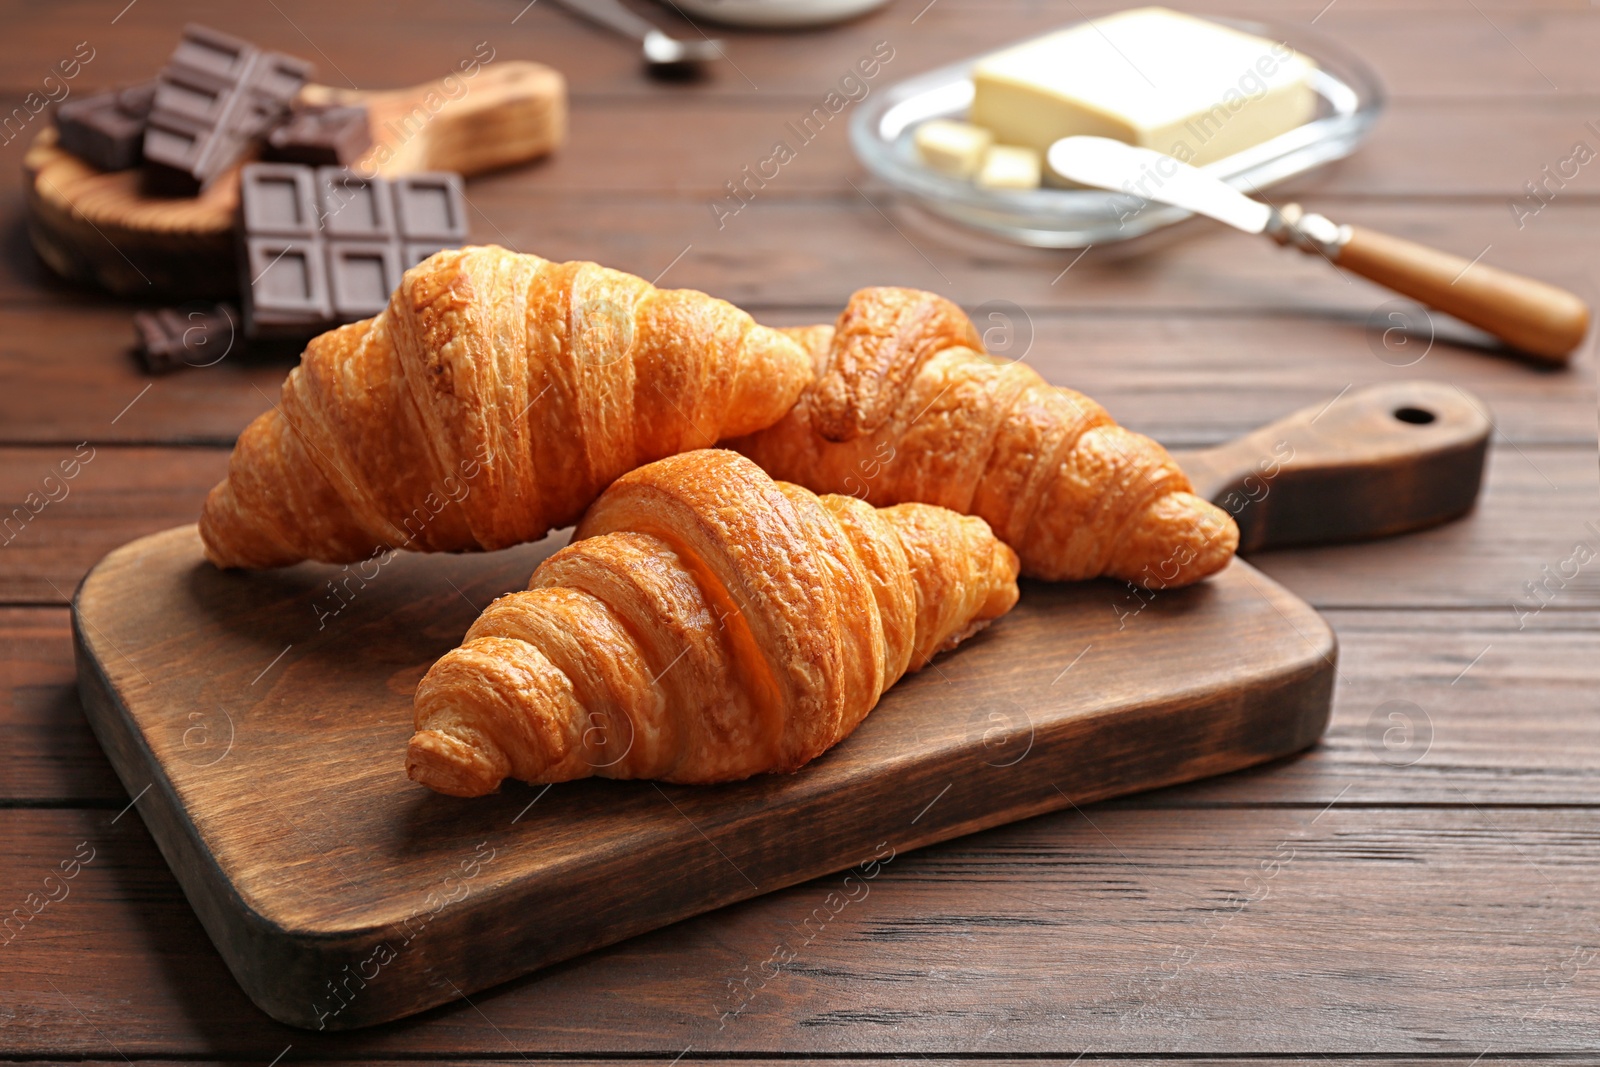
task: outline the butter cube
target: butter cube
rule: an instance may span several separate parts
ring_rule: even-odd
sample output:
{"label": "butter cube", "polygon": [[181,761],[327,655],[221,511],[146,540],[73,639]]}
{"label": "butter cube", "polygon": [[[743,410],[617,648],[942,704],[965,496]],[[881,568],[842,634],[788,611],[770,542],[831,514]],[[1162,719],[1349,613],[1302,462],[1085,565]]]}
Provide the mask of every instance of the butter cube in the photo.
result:
{"label": "butter cube", "polygon": [[978,172],[994,138],[989,130],[967,123],[948,120],[930,120],[918,126],[914,135],[914,144],[921,159],[930,168],[955,177],[969,178]]}
{"label": "butter cube", "polygon": [[994,145],[988,151],[974,183],[981,187],[996,189],[1038,189],[1041,181],[1042,158],[1039,152],[1027,147],[1004,145]]}
{"label": "butter cube", "polygon": [[1098,135],[1153,149],[1197,165],[1223,158],[1301,125],[1313,117],[1317,99],[1309,81],[1316,66],[1285,45],[1160,7],[1125,11],[1062,30],[983,58],[974,68],[974,95],[969,121],[992,131],[997,141],[1025,145],[1045,154],[1054,141],[1072,135]]}

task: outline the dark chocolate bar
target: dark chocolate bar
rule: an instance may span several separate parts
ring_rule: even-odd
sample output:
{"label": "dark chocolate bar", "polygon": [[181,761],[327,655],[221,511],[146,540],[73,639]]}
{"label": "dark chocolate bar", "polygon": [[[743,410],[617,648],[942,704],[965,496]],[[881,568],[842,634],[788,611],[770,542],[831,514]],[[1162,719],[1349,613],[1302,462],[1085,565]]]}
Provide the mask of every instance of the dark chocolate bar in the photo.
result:
{"label": "dark chocolate bar", "polygon": [[403,271],[442,249],[460,246],[466,239],[465,207],[458,174],[433,171],[390,181],[334,167],[313,168],[291,163],[250,163],[242,172],[239,231],[245,330],[247,337],[309,337],[337,325],[373,316],[385,307]]}
{"label": "dark chocolate bar", "polygon": [[59,146],[103,171],[125,170],[137,166],[141,159],[144,134],[156,84],[152,81],[117,91],[111,91],[64,102],[56,110],[54,115]]}
{"label": "dark chocolate bar", "polygon": [[238,314],[226,303],[208,306],[186,309],[166,308],[151,312],[136,312],[134,319],[137,340],[136,353],[147,372],[153,374],[167,373],[185,366],[208,366],[220,361],[232,349],[238,330]]}
{"label": "dark chocolate bar", "polygon": [[350,166],[357,162],[373,143],[366,107],[358,106],[296,107],[286,122],[271,130],[261,156],[268,161],[299,163],[317,166]]}
{"label": "dark chocolate bar", "polygon": [[288,113],[292,101],[310,75],[312,65],[293,56],[264,51],[249,42],[191,23],[158,78],[143,144],[148,190],[169,195],[194,195],[245,155],[249,148]]}

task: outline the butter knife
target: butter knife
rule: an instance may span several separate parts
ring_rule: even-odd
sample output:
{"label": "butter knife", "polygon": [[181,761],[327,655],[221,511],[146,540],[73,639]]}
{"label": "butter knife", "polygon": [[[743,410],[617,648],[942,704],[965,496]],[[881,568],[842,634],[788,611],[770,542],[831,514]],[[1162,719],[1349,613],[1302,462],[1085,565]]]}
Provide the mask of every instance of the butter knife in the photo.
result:
{"label": "butter knife", "polygon": [[1293,203],[1276,208],[1251,198],[1201,170],[1160,152],[1101,137],[1075,136],[1056,141],[1047,154],[1049,165],[1056,173],[1081,184],[1121,193],[1141,202],[1154,201],[1201,214],[1253,234],[1266,234],[1283,246],[1293,246],[1486,331],[1524,353],[1552,363],[1566,363],[1587,332],[1590,312],[1579,296],[1554,286],[1363,227],[1336,224]]}

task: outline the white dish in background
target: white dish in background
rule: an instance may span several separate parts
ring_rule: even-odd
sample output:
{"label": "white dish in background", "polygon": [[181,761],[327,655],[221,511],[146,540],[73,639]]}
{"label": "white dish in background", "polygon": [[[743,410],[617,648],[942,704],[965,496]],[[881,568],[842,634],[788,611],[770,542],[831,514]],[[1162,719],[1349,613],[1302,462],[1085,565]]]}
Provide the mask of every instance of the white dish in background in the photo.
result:
{"label": "white dish in background", "polygon": [[847,20],[884,5],[889,0],[669,0],[669,6],[680,8],[688,14],[731,25],[767,28],[797,28]]}
{"label": "white dish in background", "polygon": [[[979,56],[879,89],[857,106],[850,125],[852,145],[866,169],[933,213],[1017,243],[1037,247],[1073,248],[1125,240],[1189,218],[1188,211],[1152,204],[1130,218],[1126,215],[1129,197],[1097,190],[1045,188],[1025,191],[989,190],[923,166],[911,141],[916,125],[931,118],[963,118],[973,97],[971,71]],[[1318,65],[1311,84],[1319,100],[1316,119],[1246,150],[1204,166],[1203,170],[1247,192],[1269,187],[1352,153],[1365,137],[1384,105],[1384,92],[1374,71],[1362,60],[1305,25],[1262,23],[1207,16],[1214,22],[1286,44]]]}

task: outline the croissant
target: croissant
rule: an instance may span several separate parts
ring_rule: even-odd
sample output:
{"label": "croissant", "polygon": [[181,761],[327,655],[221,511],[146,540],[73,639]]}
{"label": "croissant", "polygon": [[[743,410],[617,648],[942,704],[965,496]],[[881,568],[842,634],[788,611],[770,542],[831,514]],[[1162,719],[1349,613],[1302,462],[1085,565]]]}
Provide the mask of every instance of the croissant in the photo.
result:
{"label": "croissant", "polygon": [[957,306],[933,294],[907,289],[876,288],[857,291],[835,325],[787,330],[813,357],[815,380],[789,415],[771,427],[729,442],[772,474],[820,492],[850,493],[878,506],[916,500],[980,517],[1020,555],[1023,574],[1052,581],[1111,576],[1153,588],[1184,586],[1222,569],[1238,547],[1238,529],[1229,514],[1193,494],[1188,479],[1158,443],[1120,427],[1100,405],[1075,391],[1051,386],[1026,365],[987,357],[974,325]]}
{"label": "croissant", "polygon": [[227,477],[206,499],[199,527],[207,556],[219,567],[273,567],[303,561],[354,562],[388,548],[434,551],[488,550],[528,541],[574,521],[612,480],[642,463],[767,426],[787,412],[810,377],[810,361],[798,344],[727,303],[691,290],[661,290],[634,276],[586,262],[556,263],[490,246],[440,252],[406,273],[383,313],[339,328],[314,339],[282,388],[281,403],[252,422],[235,445]]}
{"label": "croissant", "polygon": [[463,643],[432,665],[415,694],[415,730],[407,752],[407,775],[439,792],[466,797],[492,792],[508,775],[528,782],[556,782],[594,775],[699,784],[735,780],[760,772],[793,772],[852,732],[891,684],[1009,610],[1017,600],[1017,558],[980,520],[918,503],[878,510],[851,496],[817,496],[798,486],[774,481],[752,462],[728,450],[699,450],[660,460],[621,477],[590,507],[571,544],[540,564],[526,590],[498,598],[471,627]]}

